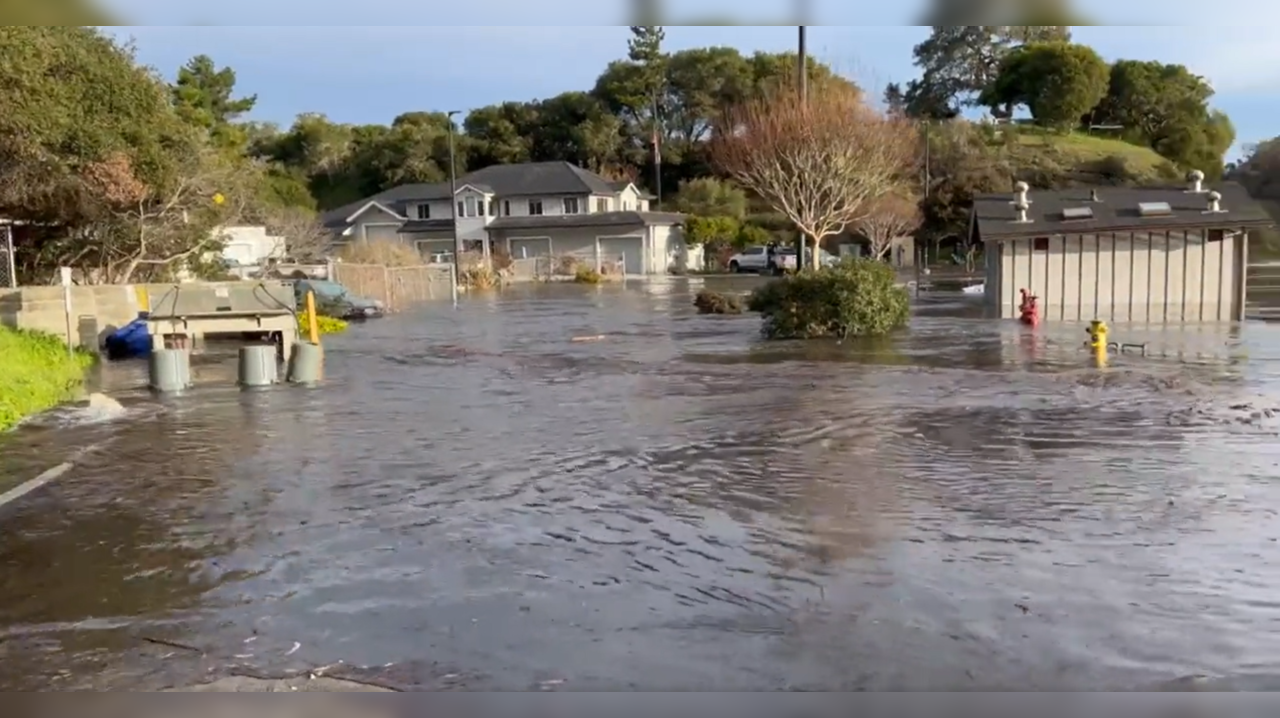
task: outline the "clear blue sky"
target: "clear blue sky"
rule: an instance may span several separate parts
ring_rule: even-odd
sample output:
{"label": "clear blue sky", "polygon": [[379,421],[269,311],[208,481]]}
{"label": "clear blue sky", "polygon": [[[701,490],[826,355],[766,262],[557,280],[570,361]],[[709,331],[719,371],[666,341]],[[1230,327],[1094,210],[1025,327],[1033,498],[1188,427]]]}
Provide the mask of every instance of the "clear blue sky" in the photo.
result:
{"label": "clear blue sky", "polygon": [[[626,26],[488,27],[459,26],[398,26],[169,26],[133,26],[110,28],[117,36],[135,39],[140,60],[170,75],[192,55],[203,53],[237,70],[242,94],[256,93],[260,100],[252,117],[288,125],[299,112],[321,112],[340,122],[385,123],[401,112],[416,110],[466,110],[500,101],[549,97],[566,90],[590,88],[605,63],[626,54]],[[1214,104],[1232,116],[1241,145],[1280,135],[1280,42],[1274,39],[1274,24],[1262,19],[1252,27],[1079,27],[1075,39],[1093,46],[1109,59],[1134,58],[1183,63],[1209,78],[1218,92]],[[810,29],[811,52],[869,89],[912,78],[911,48],[928,33],[926,27],[896,26],[818,26]],[[793,49],[797,37],[794,26],[667,27],[668,49],[727,44],[748,51]],[[472,19],[495,16],[514,21],[568,17],[580,22],[619,20],[617,5],[594,6],[571,0],[545,0],[531,5],[481,0],[466,4]],[[315,0],[307,19],[342,22],[344,16],[418,18],[426,6],[401,0],[370,0],[339,6],[331,0]],[[297,20],[294,2],[270,3],[228,0],[217,6],[219,17],[253,16],[266,23]],[[116,0],[114,7],[128,17],[163,22],[194,22],[202,18],[156,0]],[[730,3],[705,1],[682,4],[684,14],[770,6],[761,0]],[[1168,20],[1192,21],[1209,6],[1174,1],[1171,5],[1187,7],[1186,19],[1169,15],[1170,4],[1159,4]],[[814,4],[821,19],[837,20],[854,13],[833,5]],[[1150,0],[1128,0],[1121,12],[1137,15],[1158,5]],[[898,7],[859,18],[901,22],[902,8]],[[774,16],[786,8],[774,2]],[[766,22],[770,12],[756,12]]]}

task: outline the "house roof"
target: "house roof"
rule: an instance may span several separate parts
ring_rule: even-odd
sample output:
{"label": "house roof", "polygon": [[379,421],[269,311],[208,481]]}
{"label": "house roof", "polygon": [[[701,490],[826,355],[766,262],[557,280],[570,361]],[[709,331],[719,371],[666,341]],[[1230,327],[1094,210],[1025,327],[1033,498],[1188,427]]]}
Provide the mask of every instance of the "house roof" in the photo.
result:
{"label": "house roof", "polygon": [[[1115,187],[1088,187],[1054,191],[1030,191],[1027,195],[1030,204],[1029,223],[1016,222],[1017,212],[1013,206],[1014,193],[983,195],[974,198],[971,216],[971,231],[976,228],[982,241],[1003,241],[1066,234],[1092,234],[1100,232],[1157,231],[1172,229],[1249,227],[1273,226],[1275,222],[1239,183],[1223,182],[1196,193],[1185,187],[1149,188]],[[1168,203],[1171,212],[1156,216],[1142,216],[1138,206],[1144,203]],[[1217,191],[1221,196],[1219,213],[1208,213],[1208,191]],[[1064,218],[1063,211],[1088,207],[1091,216],[1079,219]]]}
{"label": "house roof", "polygon": [[400,227],[398,233],[429,232],[451,232],[453,227],[453,219],[429,219],[427,220],[410,220]]}
{"label": "house roof", "polygon": [[[564,161],[545,162],[490,166],[457,178],[457,189],[469,186],[494,194],[501,198],[534,197],[544,195],[611,194],[615,192],[608,181],[591,172]],[[321,217],[327,227],[341,227],[352,213],[373,201],[400,211],[406,203],[447,199],[451,197],[450,183],[439,183],[402,185],[326,213]]]}
{"label": "house roof", "polygon": [[673,225],[683,223],[685,216],[677,213],[657,212],[615,211],[615,212],[566,215],[553,215],[506,217],[497,218],[488,224],[487,230],[576,228],[651,225]]}

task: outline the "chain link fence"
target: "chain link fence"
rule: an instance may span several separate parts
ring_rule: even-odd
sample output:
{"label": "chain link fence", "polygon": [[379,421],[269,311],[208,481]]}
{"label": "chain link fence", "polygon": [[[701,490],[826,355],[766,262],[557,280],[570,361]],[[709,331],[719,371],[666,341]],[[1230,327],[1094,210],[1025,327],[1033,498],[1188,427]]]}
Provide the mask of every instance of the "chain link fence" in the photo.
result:
{"label": "chain link fence", "polygon": [[13,288],[17,286],[12,228],[8,226],[0,226],[0,288]]}

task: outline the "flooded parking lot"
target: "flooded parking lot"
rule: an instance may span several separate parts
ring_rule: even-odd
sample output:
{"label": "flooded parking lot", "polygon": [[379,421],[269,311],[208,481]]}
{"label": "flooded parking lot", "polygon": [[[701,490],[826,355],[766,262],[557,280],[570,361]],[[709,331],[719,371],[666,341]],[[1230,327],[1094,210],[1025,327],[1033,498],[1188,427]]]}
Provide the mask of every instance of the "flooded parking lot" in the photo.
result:
{"label": "flooded parking lot", "polygon": [[[701,280],[676,279],[617,287],[530,286],[359,326],[328,344],[326,385],[242,393],[232,387],[234,365],[212,359],[196,367],[198,386],[189,396],[157,402],[139,392],[139,367],[108,367],[100,381],[131,408],[125,421],[58,429],[34,427],[0,441],[2,480],[31,476],[84,446],[100,447],[57,483],[0,511],[0,688],[6,690],[149,689],[237,674],[270,677],[315,668],[403,689],[722,690],[1054,689],[1142,687],[1195,675],[1258,688],[1280,675],[1273,635],[1280,627],[1280,443],[1280,332],[1252,324],[1241,333],[1114,331],[1151,341],[1150,357],[1122,356],[1104,371],[1089,367],[1082,326],[1042,327],[1036,334],[982,318],[973,301],[956,294],[921,299],[909,331],[889,341],[795,345],[762,343],[756,317],[702,317],[690,305]],[[749,287],[752,280],[718,280],[720,288]]]}

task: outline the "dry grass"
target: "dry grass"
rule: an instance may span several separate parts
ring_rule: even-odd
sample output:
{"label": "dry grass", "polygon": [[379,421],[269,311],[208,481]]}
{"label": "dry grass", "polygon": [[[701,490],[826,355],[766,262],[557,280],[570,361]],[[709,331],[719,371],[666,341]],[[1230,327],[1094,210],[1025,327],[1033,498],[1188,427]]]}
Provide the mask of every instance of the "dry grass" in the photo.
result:
{"label": "dry grass", "polygon": [[380,265],[386,267],[403,267],[418,266],[425,263],[423,256],[414,248],[403,243],[387,241],[376,241],[365,243],[354,243],[345,245],[337,252],[337,256],[342,262],[354,264],[371,265]]}
{"label": "dry grass", "polygon": [[1180,175],[1171,163],[1151,149],[1115,139],[1078,133],[1056,134],[1033,128],[1019,127],[1012,131],[1012,142],[1007,143],[1008,159],[1014,166],[1051,172],[1106,175],[1122,171],[1126,179],[1138,184],[1180,180]]}

